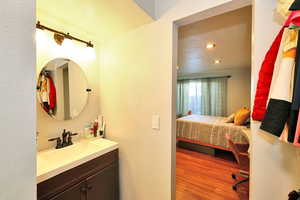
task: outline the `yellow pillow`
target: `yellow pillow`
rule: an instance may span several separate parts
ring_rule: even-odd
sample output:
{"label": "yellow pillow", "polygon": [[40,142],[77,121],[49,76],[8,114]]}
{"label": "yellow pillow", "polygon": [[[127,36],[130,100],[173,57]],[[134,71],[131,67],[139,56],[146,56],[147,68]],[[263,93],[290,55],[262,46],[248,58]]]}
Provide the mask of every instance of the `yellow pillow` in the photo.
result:
{"label": "yellow pillow", "polygon": [[244,108],[239,110],[235,113],[234,124],[237,125],[242,125],[246,123],[246,122],[250,116],[250,110],[246,108]]}

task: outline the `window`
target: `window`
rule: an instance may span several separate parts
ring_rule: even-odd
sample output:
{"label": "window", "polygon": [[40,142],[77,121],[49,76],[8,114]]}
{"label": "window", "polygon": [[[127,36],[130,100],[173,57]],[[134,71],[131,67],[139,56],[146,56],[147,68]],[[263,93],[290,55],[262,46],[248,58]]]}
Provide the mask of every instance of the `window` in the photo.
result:
{"label": "window", "polygon": [[177,114],[182,115],[186,115],[189,110],[191,110],[193,114],[205,115],[222,116],[226,116],[227,104],[227,78],[205,78],[190,80],[179,80],[177,87]]}

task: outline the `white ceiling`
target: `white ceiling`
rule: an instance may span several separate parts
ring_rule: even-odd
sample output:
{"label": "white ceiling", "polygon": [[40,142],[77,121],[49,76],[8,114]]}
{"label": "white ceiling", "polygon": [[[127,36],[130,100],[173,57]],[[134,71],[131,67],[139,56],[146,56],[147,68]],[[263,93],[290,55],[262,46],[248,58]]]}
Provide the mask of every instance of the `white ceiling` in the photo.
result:
{"label": "white ceiling", "polygon": [[156,20],[160,18],[165,12],[177,3],[177,0],[134,0],[137,4],[139,6],[154,19]]}
{"label": "white ceiling", "polygon": [[144,9],[146,13],[150,15],[153,19],[156,19],[155,1],[156,0],[134,0],[137,4],[139,6],[143,9]]}
{"label": "white ceiling", "polygon": [[[251,6],[243,8],[210,18],[191,24],[183,26],[179,28],[178,59],[178,68],[179,66],[178,75],[184,75],[204,72],[215,71],[219,69],[246,68],[251,67],[251,17]],[[213,49],[207,50],[205,45],[209,42],[214,42],[217,46]],[[217,65],[213,63],[215,59],[220,59],[221,63]]]}

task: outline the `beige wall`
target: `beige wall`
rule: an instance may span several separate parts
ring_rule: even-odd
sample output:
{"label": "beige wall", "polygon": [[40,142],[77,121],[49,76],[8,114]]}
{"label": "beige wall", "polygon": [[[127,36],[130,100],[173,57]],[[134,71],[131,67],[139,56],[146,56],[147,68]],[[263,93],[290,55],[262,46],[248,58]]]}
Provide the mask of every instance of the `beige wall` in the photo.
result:
{"label": "beige wall", "polygon": [[[109,84],[110,88],[102,86],[100,95],[102,111],[109,121],[108,136],[120,143],[121,179],[121,189],[122,199],[144,199],[171,199],[171,180],[172,151],[172,132],[173,128],[171,115],[174,108],[175,97],[172,98],[172,82],[175,86],[175,64],[172,69],[173,41],[172,35],[173,31],[172,25],[173,21],[205,9],[213,7],[220,3],[224,3],[227,1],[179,1],[157,21],[137,29],[106,45],[102,52],[101,83]],[[268,135],[258,130],[258,124],[254,123],[252,127],[252,140],[253,144],[251,162],[251,199],[255,200],[268,199],[286,199],[288,192],[292,189],[299,187],[299,150],[290,145],[282,143]],[[254,0],[254,18],[252,88],[254,88],[261,62],[274,36],[279,28],[274,11],[276,0]],[[158,132],[151,129],[151,118],[152,114],[159,114],[161,118],[161,128]],[[196,14],[193,18],[210,16],[212,12]],[[181,21],[183,24],[194,20],[189,18]]]}
{"label": "beige wall", "polygon": [[232,76],[228,81],[228,94],[227,98],[228,100],[228,104],[227,111],[228,115],[235,112],[239,109],[246,107],[250,109],[251,93],[251,68],[247,69],[239,70],[234,70],[229,74]]}
{"label": "beige wall", "polygon": [[181,78],[192,78],[199,77],[197,78],[205,77],[222,76],[226,76],[230,75],[232,77],[228,79],[228,83],[227,104],[227,114],[229,115],[234,112],[241,108],[245,107],[250,108],[251,92],[251,68],[249,67],[250,68],[230,69],[222,69],[213,71],[198,73],[200,74],[192,74],[178,77]]}
{"label": "beige wall", "polygon": [[[73,25],[74,21],[69,21],[69,17],[77,15],[72,10],[66,15],[67,21],[60,12],[54,13],[53,11],[59,5],[59,3],[54,1],[49,2],[47,1],[37,1],[37,18],[43,24],[50,27],[56,28],[62,31],[67,32],[82,38],[91,40],[95,45],[95,51],[96,57],[94,58],[85,55],[85,45],[74,41],[73,46],[62,46],[60,49],[54,42],[52,33],[44,31],[44,35],[37,37],[37,77],[44,65],[53,59],[58,58],[68,58],[72,60],[80,66],[81,66],[87,78],[89,87],[93,91],[89,94],[87,106],[77,118],[67,121],[60,121],[49,117],[47,113],[42,110],[41,106],[37,103],[37,131],[39,132],[38,143],[38,150],[46,149],[55,146],[54,142],[48,142],[49,138],[60,136],[64,129],[65,129],[75,132],[82,132],[85,125],[95,119],[96,119],[99,113],[99,101],[98,97],[99,93],[99,58],[98,54],[100,47],[98,42],[96,33],[84,28],[80,28],[80,23]],[[83,12],[83,16],[87,16],[86,7]]]}
{"label": "beige wall", "polygon": [[[79,116],[72,120],[64,121],[57,120],[49,117],[47,113],[43,111],[41,106],[38,102],[37,107],[37,131],[39,132],[38,143],[38,149],[41,150],[56,146],[55,145],[54,142],[48,142],[49,138],[60,136],[64,129],[79,133],[82,132],[85,125],[95,119],[96,119],[99,113],[99,101],[98,97],[99,93],[99,78],[98,73],[99,69],[99,65],[98,56],[94,59],[86,60],[84,57],[76,56],[73,51],[67,51],[62,47],[63,50],[61,51],[54,49],[55,42],[52,38],[52,34],[45,32],[45,36],[44,40],[38,40],[37,49],[37,71],[36,78],[42,69],[47,63],[53,59],[62,57],[70,59],[78,64],[83,70],[87,78],[88,82],[88,87],[92,89],[92,93],[89,93],[88,101],[87,105],[83,111]],[[72,50],[84,51],[84,45],[79,44],[75,44]],[[46,24],[51,27],[56,27],[56,25],[51,23]],[[97,51],[99,47],[96,45],[95,51]],[[68,28],[68,24],[65,27],[66,31]],[[57,23],[61,23],[58,20]],[[63,54],[62,51],[65,51]]]}
{"label": "beige wall", "polygon": [[64,0],[37,0],[37,6],[38,18],[42,23],[55,25],[55,28],[63,31],[72,33],[74,35],[86,40],[99,41],[100,43],[112,40],[116,37],[141,25],[152,22],[152,18],[147,15],[133,0],[90,0],[86,1],[82,0],[78,1]]}
{"label": "beige wall", "polygon": [[[87,1],[75,1],[70,4],[70,0],[59,0],[45,1],[39,0],[37,3],[37,18],[44,25],[52,27],[64,32],[68,32],[77,37],[87,40],[91,40],[95,45],[96,57],[94,58],[85,54],[85,45],[80,43],[75,42],[73,46],[67,45],[59,49],[55,44],[53,38],[53,34],[47,33],[45,37],[39,37],[37,45],[37,75],[45,64],[54,58],[61,57],[69,58],[81,66],[87,77],[89,86],[92,90],[89,96],[87,106],[78,118],[68,121],[59,121],[51,118],[42,110],[40,105],[37,105],[37,129],[39,132],[38,145],[38,149],[42,150],[56,145],[47,141],[50,138],[60,136],[63,130],[66,129],[76,132],[82,132],[85,125],[95,119],[100,112],[99,93],[99,68],[100,64],[99,55],[102,43],[136,27],[152,21],[151,17],[147,16],[132,0],[122,0],[122,3],[118,0],[102,1],[95,0]],[[104,83],[105,87],[111,87],[105,83]]]}
{"label": "beige wall", "polygon": [[[173,193],[172,180],[174,176],[174,158],[172,152],[174,153],[175,141],[172,132],[174,127],[176,109],[175,106],[175,93],[171,93],[175,89],[176,77],[176,63],[173,68],[173,22],[178,19],[215,6],[228,1],[217,0],[213,1],[184,0],[180,0],[160,19],[154,22],[138,28],[104,45],[102,49],[100,76],[100,94],[101,110],[108,122],[108,126],[107,133],[109,138],[120,143],[120,165],[121,187],[121,196],[123,200],[151,200],[156,199],[167,200],[171,199]],[[160,130],[152,130],[151,125],[151,119],[154,114],[160,115]],[[178,38],[175,34],[174,38]]]}
{"label": "beige wall", "polygon": [[36,160],[35,127],[36,120],[35,113],[35,62],[35,49],[33,40],[35,21],[35,1],[31,0],[26,1],[12,0],[1,1],[0,12],[0,36],[1,40],[0,57],[1,61],[0,74],[0,89],[2,92],[0,100],[1,104],[0,121],[0,131],[1,135],[0,146],[0,200],[32,200],[36,198],[36,183],[35,174],[36,168],[35,164]]}

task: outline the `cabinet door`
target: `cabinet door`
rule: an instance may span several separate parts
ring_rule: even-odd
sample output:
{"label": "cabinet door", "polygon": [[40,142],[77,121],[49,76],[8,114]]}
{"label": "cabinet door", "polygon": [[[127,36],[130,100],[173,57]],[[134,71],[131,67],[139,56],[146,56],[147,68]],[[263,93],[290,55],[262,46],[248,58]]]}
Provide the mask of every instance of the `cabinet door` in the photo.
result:
{"label": "cabinet door", "polygon": [[82,183],[76,185],[72,187],[71,187],[65,191],[58,195],[50,199],[51,200],[86,200],[86,189],[84,184]]}
{"label": "cabinet door", "polygon": [[118,200],[118,169],[117,165],[113,165],[104,169],[95,175],[87,179],[87,190],[88,188],[87,196],[87,200]]}

